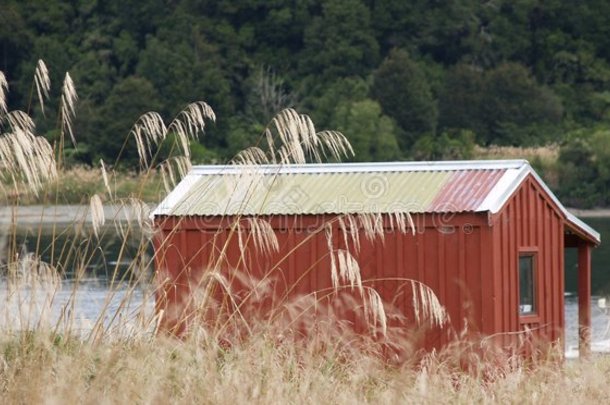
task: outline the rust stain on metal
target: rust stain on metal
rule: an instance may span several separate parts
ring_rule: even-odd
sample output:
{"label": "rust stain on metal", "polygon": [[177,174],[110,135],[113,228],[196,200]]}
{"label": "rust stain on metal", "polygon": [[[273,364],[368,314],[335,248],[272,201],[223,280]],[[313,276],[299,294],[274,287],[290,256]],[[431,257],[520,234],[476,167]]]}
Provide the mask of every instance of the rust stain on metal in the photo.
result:
{"label": "rust stain on metal", "polygon": [[434,199],[427,210],[427,212],[459,212],[476,211],[483,201],[492,190],[505,171],[497,169],[495,170],[466,170],[453,172],[451,177]]}

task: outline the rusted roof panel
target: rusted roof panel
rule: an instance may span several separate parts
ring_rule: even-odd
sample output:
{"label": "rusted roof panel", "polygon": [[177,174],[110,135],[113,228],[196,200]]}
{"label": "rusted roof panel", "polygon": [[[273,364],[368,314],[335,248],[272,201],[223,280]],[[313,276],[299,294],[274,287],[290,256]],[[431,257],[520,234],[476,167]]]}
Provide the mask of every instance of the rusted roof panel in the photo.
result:
{"label": "rusted roof panel", "polygon": [[507,169],[483,169],[481,170],[468,170],[454,171],[449,180],[436,196],[429,207],[427,211],[432,212],[445,212],[449,211],[453,212],[474,211],[478,209]]}

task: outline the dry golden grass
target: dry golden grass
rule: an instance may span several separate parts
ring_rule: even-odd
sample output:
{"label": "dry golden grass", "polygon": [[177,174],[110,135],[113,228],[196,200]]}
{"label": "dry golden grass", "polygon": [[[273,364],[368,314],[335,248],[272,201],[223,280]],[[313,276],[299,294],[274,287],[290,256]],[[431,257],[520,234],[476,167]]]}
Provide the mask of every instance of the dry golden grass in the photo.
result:
{"label": "dry golden grass", "polygon": [[473,155],[473,159],[524,159],[531,163],[536,170],[543,178],[548,185],[553,189],[557,189],[559,182],[558,162],[560,146],[555,144],[538,147],[525,147],[493,146],[486,147],[476,146]]}
{"label": "dry golden grass", "polygon": [[389,367],[374,355],[355,351],[338,342],[325,350],[317,350],[311,345],[278,344],[262,334],[241,345],[227,349],[194,340],[183,342],[165,338],[120,340],[109,339],[89,344],[76,339],[37,333],[19,335],[0,337],[0,402],[5,403],[215,403],[223,404],[248,403],[280,404],[289,403],[332,403],[343,404],[366,403],[465,403],[537,403],[542,404],[605,403],[610,394],[607,376],[610,371],[610,358],[602,357],[588,361],[561,364],[539,363],[533,368],[518,367],[499,376],[460,372],[446,360],[451,354],[432,355],[420,366]]}
{"label": "dry golden grass", "polygon": [[559,156],[559,145],[550,145],[539,147],[522,147],[500,146],[492,146],[487,147],[475,146],[473,159],[525,159],[531,162],[535,161],[539,161],[548,166],[554,164]]}

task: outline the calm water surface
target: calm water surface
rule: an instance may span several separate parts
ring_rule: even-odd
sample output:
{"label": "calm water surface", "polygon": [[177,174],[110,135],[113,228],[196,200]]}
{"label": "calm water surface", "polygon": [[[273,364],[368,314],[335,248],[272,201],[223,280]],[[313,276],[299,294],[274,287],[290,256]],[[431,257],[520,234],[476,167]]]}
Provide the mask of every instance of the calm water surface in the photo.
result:
{"label": "calm water surface", "polygon": [[[39,325],[55,327],[56,325],[65,326],[72,332],[86,336],[97,322],[120,334],[128,334],[135,331],[141,319],[151,320],[154,312],[154,296],[150,285],[131,285],[123,284],[110,288],[108,283],[95,279],[81,280],[76,287],[73,281],[64,281],[59,285],[35,283],[23,284],[18,288],[14,288],[4,280],[0,282],[0,301],[2,305],[0,312],[0,326],[11,330],[32,328]],[[144,329],[140,328],[139,333],[154,327],[147,323]]]}

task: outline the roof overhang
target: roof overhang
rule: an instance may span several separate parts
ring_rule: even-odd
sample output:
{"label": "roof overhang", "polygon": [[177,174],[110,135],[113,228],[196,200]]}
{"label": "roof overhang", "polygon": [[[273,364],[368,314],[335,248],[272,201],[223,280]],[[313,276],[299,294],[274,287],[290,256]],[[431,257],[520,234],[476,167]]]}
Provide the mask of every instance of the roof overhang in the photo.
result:
{"label": "roof overhang", "polygon": [[567,210],[564,206],[530,165],[525,160],[525,164],[515,170],[507,170],[489,194],[488,198],[483,202],[479,208],[483,211],[488,211],[492,214],[499,212],[504,206],[522,183],[528,176],[532,176],[552,201],[555,206],[561,213],[564,219],[566,226],[575,234],[581,238],[597,246],[601,243],[601,235],[591,227]]}

